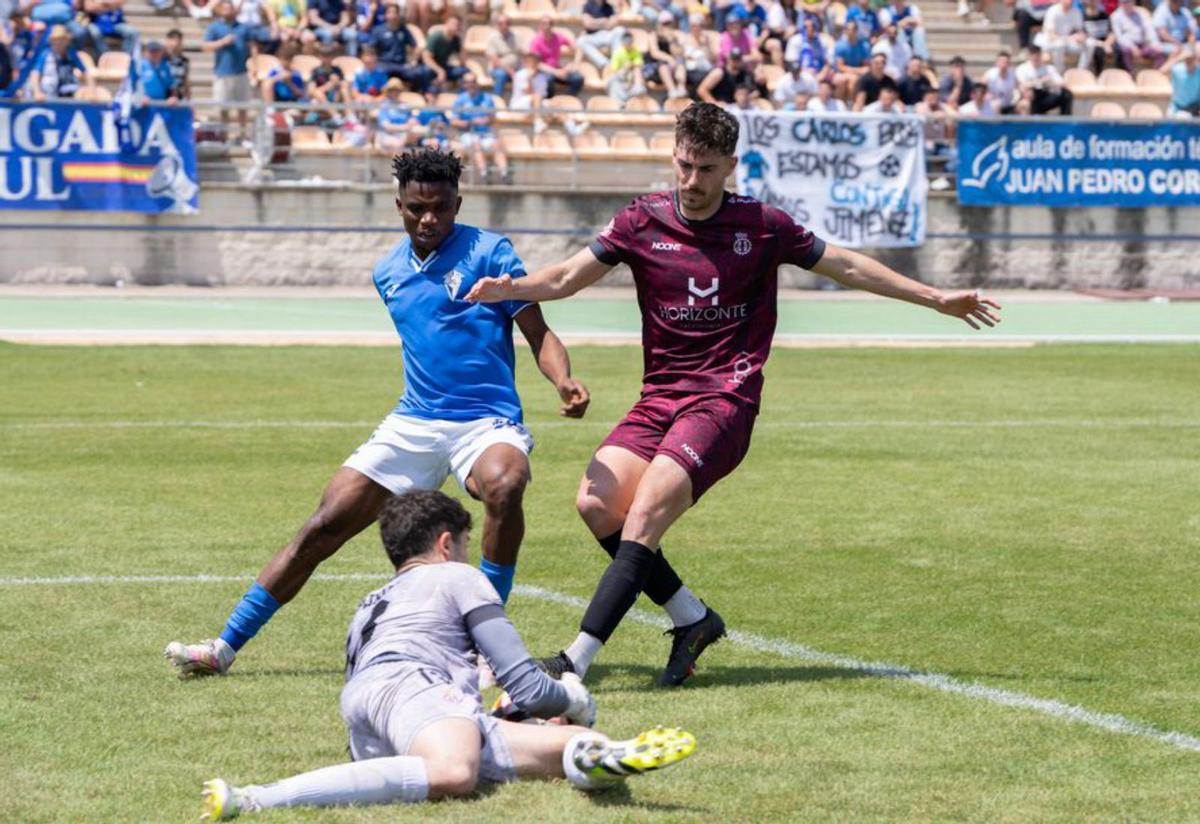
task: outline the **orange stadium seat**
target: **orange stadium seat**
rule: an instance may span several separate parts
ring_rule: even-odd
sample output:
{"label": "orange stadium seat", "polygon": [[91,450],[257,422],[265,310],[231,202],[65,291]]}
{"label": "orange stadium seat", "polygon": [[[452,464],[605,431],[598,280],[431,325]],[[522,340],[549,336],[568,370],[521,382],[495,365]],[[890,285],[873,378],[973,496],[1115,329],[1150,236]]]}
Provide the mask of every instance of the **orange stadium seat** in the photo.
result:
{"label": "orange stadium seat", "polygon": [[500,141],[505,153],[513,157],[529,157],[536,155],[528,135],[524,131],[513,129],[501,129],[498,134]]}
{"label": "orange stadium seat", "polygon": [[649,152],[655,155],[669,158],[673,156],[675,141],[675,137],[674,132],[666,131],[660,131],[652,134],[649,143]]}
{"label": "orange stadium seat", "polygon": [[337,57],[333,60],[333,64],[340,69],[347,80],[352,80],[355,75],[364,68],[362,61],[355,57],[346,55]]}
{"label": "orange stadium seat", "polygon": [[521,52],[527,51],[532,40],[535,34],[533,27],[513,25],[510,30],[512,31],[516,44]]}
{"label": "orange stadium seat", "polygon": [[549,15],[555,18],[558,14],[558,10],[553,1],[554,0],[520,0],[518,7],[521,14],[527,17],[532,17],[539,20],[542,15]]}
{"label": "orange stadium seat", "polygon": [[1099,77],[1099,84],[1107,89],[1120,89],[1135,88],[1135,84],[1133,79],[1126,70],[1115,68],[1110,68],[1102,71]]}
{"label": "orange stadium seat", "polygon": [[1090,115],[1092,119],[1122,120],[1127,118],[1125,109],[1118,103],[1110,101],[1103,101],[1095,104],[1091,110]]}
{"label": "orange stadium seat", "polygon": [[320,65],[320,60],[317,56],[300,54],[294,56],[292,60],[292,65],[293,69],[301,74],[305,81],[309,80],[314,69]]}
{"label": "orange stadium seat", "polygon": [[549,129],[535,136],[532,143],[535,153],[539,156],[552,159],[565,159],[573,157],[574,153],[566,134],[560,130],[554,129]]}
{"label": "orange stadium seat", "polygon": [[669,98],[665,101],[663,109],[666,113],[677,114],[685,109],[695,101],[686,97],[680,97],[678,98]]}
{"label": "orange stadium seat", "polygon": [[602,160],[607,158],[611,152],[607,138],[600,132],[593,130],[589,130],[574,136],[574,149],[579,158],[594,160]]}
{"label": "orange stadium seat", "polygon": [[613,154],[626,157],[641,159],[649,157],[649,150],[645,140],[639,133],[632,131],[616,131],[610,139],[610,146]]}
{"label": "orange stadium seat", "polygon": [[627,118],[620,113],[620,102],[609,95],[599,94],[589,98],[586,104],[585,118],[594,124],[604,124],[625,123]]}
{"label": "orange stadium seat", "polygon": [[1065,71],[1064,76],[1064,80],[1066,84],[1071,90],[1090,89],[1097,85],[1097,80],[1094,74],[1087,69],[1071,68]]}
{"label": "orange stadium seat", "polygon": [[400,102],[409,107],[424,107],[426,103],[425,99],[420,93],[405,91],[400,94]]}
{"label": "orange stadium seat", "polygon": [[474,74],[480,87],[485,88],[491,88],[494,84],[493,80],[489,72],[485,71],[482,64],[477,60],[467,60],[465,63],[467,69]]}
{"label": "orange stadium seat", "polygon": [[578,68],[579,73],[584,77],[584,87],[590,91],[601,92],[605,90],[605,85],[596,66],[585,60]]}
{"label": "orange stadium seat", "polygon": [[96,76],[99,81],[121,81],[128,75],[131,58],[128,53],[116,51],[108,51],[100,56],[96,66]]}
{"label": "orange stadium seat", "polygon": [[546,107],[558,112],[580,112],[584,110],[584,106],[581,100],[577,97],[570,95],[556,95],[545,102]]}
{"label": "orange stadium seat", "polygon": [[1139,88],[1146,89],[1160,89],[1170,92],[1171,88],[1171,82],[1168,76],[1160,70],[1148,68],[1139,71],[1136,80],[1136,84]]}
{"label": "orange stadium seat", "polygon": [[416,25],[410,23],[406,26],[416,41],[417,48],[423,49],[425,46],[425,33]]}
{"label": "orange stadium seat", "polygon": [[488,41],[495,30],[491,25],[473,25],[467,29],[463,41],[463,48],[466,53],[473,54],[485,54]]}
{"label": "orange stadium seat", "polygon": [[85,51],[78,51],[77,56],[84,67],[85,73],[92,74],[95,72],[96,68],[95,62],[89,53]]}
{"label": "orange stadium seat", "polygon": [[314,150],[327,150],[331,148],[329,139],[322,127],[312,126],[300,126],[293,128],[291,134],[292,145],[297,149]]}
{"label": "orange stadium seat", "polygon": [[452,108],[457,98],[457,93],[451,92],[444,92],[437,95],[435,99],[435,104],[437,107],[447,109]]}
{"label": "orange stadium seat", "polygon": [[1156,120],[1163,119],[1164,115],[1162,108],[1158,104],[1145,101],[1140,101],[1132,104],[1129,111],[1129,117],[1133,119]]}
{"label": "orange stadium seat", "polygon": [[647,95],[640,95],[631,98],[626,101],[625,107],[626,111],[633,112],[658,113],[662,110],[657,100]]}
{"label": "orange stadium seat", "polygon": [[79,90],[75,96],[75,100],[89,102],[104,103],[108,103],[112,101],[112,94],[108,89],[101,86],[90,87],[92,88],[85,87]]}

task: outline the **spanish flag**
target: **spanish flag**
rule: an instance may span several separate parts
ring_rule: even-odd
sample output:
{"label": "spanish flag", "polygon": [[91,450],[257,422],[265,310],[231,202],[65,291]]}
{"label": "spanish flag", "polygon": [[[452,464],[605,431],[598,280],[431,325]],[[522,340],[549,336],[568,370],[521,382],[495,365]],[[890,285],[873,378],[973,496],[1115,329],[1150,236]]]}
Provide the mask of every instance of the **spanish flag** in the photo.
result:
{"label": "spanish flag", "polygon": [[145,166],[116,162],[68,162],[63,165],[64,179],[69,182],[78,183],[113,183],[144,184],[152,174],[153,166]]}

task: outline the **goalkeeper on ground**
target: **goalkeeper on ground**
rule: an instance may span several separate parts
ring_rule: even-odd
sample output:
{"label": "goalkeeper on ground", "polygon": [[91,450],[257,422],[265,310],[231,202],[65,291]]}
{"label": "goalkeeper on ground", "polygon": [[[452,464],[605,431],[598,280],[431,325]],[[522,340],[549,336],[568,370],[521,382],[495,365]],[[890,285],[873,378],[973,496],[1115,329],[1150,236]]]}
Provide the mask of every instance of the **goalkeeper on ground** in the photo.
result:
{"label": "goalkeeper on ground", "polygon": [[[589,790],[682,760],[694,751],[695,738],[679,730],[657,728],[620,743],[588,729],[595,717],[595,702],[577,677],[553,680],[537,668],[502,607],[500,598],[482,573],[466,563],[470,516],[457,501],[435,490],[398,495],[386,504],[379,519],[383,545],[397,572],[394,579],[365,598],[354,615],[347,641],[346,684],[341,695],[341,711],[348,729],[353,762],[324,768],[269,784],[235,787],[218,778],[204,785],[205,817],[222,820],[269,807],[417,802],[472,793],[479,782],[507,782],[522,778],[565,777],[575,786]],[[478,684],[477,652],[483,654],[515,708],[535,718],[563,717],[570,725],[517,723],[490,716],[483,711]]]}

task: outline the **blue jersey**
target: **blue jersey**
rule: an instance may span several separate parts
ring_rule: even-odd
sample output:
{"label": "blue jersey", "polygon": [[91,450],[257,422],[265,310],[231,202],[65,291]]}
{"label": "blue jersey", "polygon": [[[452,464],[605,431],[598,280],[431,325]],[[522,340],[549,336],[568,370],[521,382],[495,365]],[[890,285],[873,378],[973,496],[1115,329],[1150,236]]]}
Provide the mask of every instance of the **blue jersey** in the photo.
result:
{"label": "blue jersey", "polygon": [[507,238],[460,223],[434,252],[421,261],[415,255],[407,236],[375,267],[373,282],[387,307],[402,342],[405,390],[394,412],[426,419],[465,421],[495,417],[521,423],[523,414],[515,386],[515,361],[512,337],[512,318],[530,303],[519,301],[474,305],[463,298],[478,279],[506,274],[523,277],[526,269]]}

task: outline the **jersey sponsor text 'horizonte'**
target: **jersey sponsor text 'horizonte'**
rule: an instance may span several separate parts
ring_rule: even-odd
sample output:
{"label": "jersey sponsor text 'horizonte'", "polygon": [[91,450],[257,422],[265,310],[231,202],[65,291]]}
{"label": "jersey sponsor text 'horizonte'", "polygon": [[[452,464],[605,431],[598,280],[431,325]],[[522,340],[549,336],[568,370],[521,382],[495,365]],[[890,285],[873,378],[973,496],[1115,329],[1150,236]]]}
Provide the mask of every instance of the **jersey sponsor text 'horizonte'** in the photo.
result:
{"label": "jersey sponsor text 'horizonte'", "polygon": [[622,261],[631,267],[641,311],[644,358],[644,391],[717,392],[758,406],[763,382],[762,369],[768,357],[777,320],[777,275],[780,264],[793,264],[810,270],[825,252],[825,243],[781,210],[747,197],[727,193],[716,213],[702,221],[689,220],[680,213],[674,192],[659,192],[638,197],[616,215],[590,246],[599,261],[613,266]]}
{"label": "jersey sponsor text 'horizonte'", "polygon": [[405,389],[394,413],[426,419],[464,421],[495,417],[521,423],[522,411],[515,385],[515,362],[512,335],[512,317],[531,304],[518,300],[494,304],[470,303],[463,299],[478,279],[509,274],[515,278],[525,276],[525,267],[506,237],[459,223],[441,244],[422,261],[413,253],[409,237],[403,238],[375,268],[373,280],[402,341]]}

